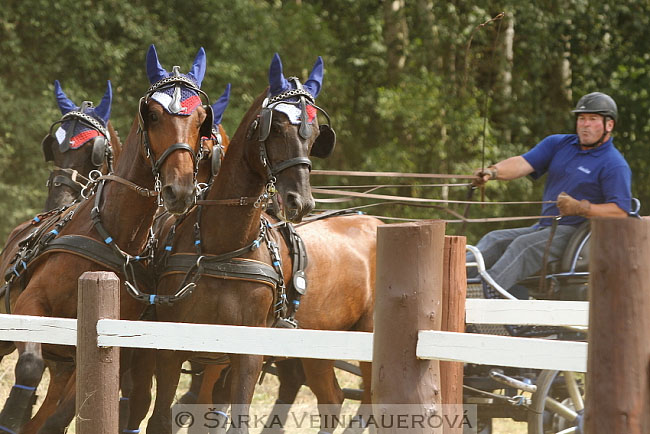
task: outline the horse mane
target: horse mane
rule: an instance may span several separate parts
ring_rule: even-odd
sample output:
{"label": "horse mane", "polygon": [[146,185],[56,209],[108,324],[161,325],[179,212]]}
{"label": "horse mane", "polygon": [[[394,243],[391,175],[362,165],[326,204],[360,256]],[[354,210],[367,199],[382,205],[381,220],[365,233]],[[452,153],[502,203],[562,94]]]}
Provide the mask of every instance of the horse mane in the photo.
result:
{"label": "horse mane", "polygon": [[122,147],[121,139],[117,131],[113,126],[110,119],[107,124],[107,128],[109,136],[113,150],[113,156],[115,162],[121,153]]}
{"label": "horse mane", "polygon": [[230,141],[231,142],[239,143],[239,141],[246,142],[249,127],[255,118],[259,114],[259,110],[265,97],[267,96],[268,92],[268,86],[254,101],[248,109]]}

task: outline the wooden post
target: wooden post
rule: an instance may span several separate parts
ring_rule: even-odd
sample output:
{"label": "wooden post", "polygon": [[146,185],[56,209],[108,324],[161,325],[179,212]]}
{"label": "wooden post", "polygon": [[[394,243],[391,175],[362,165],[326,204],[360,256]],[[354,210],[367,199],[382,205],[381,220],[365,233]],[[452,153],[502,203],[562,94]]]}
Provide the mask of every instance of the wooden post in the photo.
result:
{"label": "wooden post", "polygon": [[585,433],[623,433],[635,434],[650,433],[650,219],[624,219],[593,219],[590,258],[589,298],[590,304],[588,343],[588,364],[585,427]]}
{"label": "wooden post", "polygon": [[98,348],[97,343],[97,322],[99,318],[119,319],[119,280],[113,272],[86,272],[79,278],[78,287],[77,353],[76,358],[77,379],[76,388],[76,434],[113,434],[118,432],[119,380],[119,347]]}
{"label": "wooden post", "polygon": [[[431,415],[440,411],[441,400],[439,362],[435,360],[417,360],[416,355],[417,336],[420,329],[440,330],[441,322],[443,252],[445,223],[441,221],[424,222],[386,225],[378,227],[377,266],[374,339],[372,373],[372,398],[374,415],[378,417],[405,413],[403,404],[410,404],[411,411],[426,415]],[[395,423],[391,428],[378,423],[378,433],[408,432],[413,433],[434,433],[429,426],[421,427],[412,426],[406,431],[397,429]]]}
{"label": "wooden post", "polygon": [[[465,306],[467,287],[465,256],[466,236],[445,236],[444,243],[443,277],[442,288],[442,318],[441,331],[465,332]],[[456,406],[456,411],[462,420],[463,412],[463,370],[464,364],[460,362],[440,361],[441,392],[442,402],[450,410],[452,405]],[[462,434],[462,426],[445,426],[444,434]]]}

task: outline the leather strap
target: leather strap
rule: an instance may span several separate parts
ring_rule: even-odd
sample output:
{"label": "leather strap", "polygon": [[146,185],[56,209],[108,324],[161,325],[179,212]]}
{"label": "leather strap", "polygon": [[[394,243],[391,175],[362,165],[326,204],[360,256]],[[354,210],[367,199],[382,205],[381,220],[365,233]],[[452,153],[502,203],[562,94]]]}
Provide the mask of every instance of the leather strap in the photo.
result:
{"label": "leather strap", "polygon": [[192,254],[180,254],[172,254],[168,259],[165,268],[160,277],[170,274],[180,273],[185,274],[199,263],[202,269],[198,272],[203,276],[225,279],[233,279],[254,281],[261,282],[268,285],[274,289],[279,283],[279,276],[275,270],[267,264],[262,262],[243,258],[235,258],[227,260],[220,260],[219,256],[209,255],[200,256]]}
{"label": "leather strap", "polygon": [[[124,262],[121,257],[117,257],[111,247],[104,243],[86,236],[76,235],[64,235],[50,241],[47,246],[43,249],[43,253],[50,252],[65,252],[74,254],[109,268],[116,273],[122,274],[124,270]],[[144,282],[152,282],[152,276],[144,265],[141,262],[135,261],[130,263],[133,265],[137,280]]]}

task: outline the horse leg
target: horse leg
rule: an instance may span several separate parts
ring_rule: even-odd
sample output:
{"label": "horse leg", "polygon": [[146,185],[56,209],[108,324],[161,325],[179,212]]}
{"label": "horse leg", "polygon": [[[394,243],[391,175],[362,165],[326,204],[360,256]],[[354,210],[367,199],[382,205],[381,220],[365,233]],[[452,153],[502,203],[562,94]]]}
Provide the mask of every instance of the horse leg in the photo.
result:
{"label": "horse leg", "polygon": [[262,434],[280,434],[284,432],[283,426],[285,426],[290,408],[294,401],[300,389],[305,382],[305,376],[301,360],[299,359],[289,359],[275,362],[277,370],[277,376],[280,383],[278,397],[269,416],[269,425],[263,429]]}
{"label": "horse leg", "polygon": [[[366,426],[372,415],[371,386],[371,380],[372,376],[371,372],[372,366],[370,362],[360,362],[360,366],[363,383],[363,391],[361,403],[356,414],[353,419],[354,421],[343,432],[343,434],[361,434],[366,428]],[[377,432],[375,425],[371,425],[371,433]]]}
{"label": "horse leg", "polygon": [[308,385],[317,398],[319,413],[321,420],[320,425],[321,429],[320,434],[327,434],[333,433],[337,426],[341,408],[344,398],[344,394],[339,385],[334,372],[334,361],[330,360],[312,359],[302,359],[302,363]]}
{"label": "horse leg", "polygon": [[13,431],[18,432],[21,428],[31,417],[32,408],[36,400],[36,388],[41,380],[44,369],[44,362],[42,356],[41,343],[25,342],[17,342],[16,346],[20,354],[15,369],[15,374],[16,380],[8,398],[0,415],[0,426],[9,432]]}
{"label": "horse leg", "polygon": [[73,369],[71,374],[68,376],[68,380],[65,386],[64,396],[60,401],[56,410],[45,422],[41,429],[37,432],[40,434],[61,434],[65,433],[67,428],[71,423],[76,413],[76,370]]}
{"label": "horse leg", "polygon": [[175,396],[175,392],[179,381],[183,358],[173,351],[159,350],[156,355],[155,371],[157,383],[156,386],[156,398],[153,413],[149,421],[147,428],[147,434],[171,434],[172,430],[171,418],[171,414],[170,410]]}
{"label": "horse leg", "polygon": [[66,386],[70,378],[74,374],[75,366],[73,362],[47,362],[46,364],[50,373],[50,380],[45,398],[36,414],[23,428],[20,434],[30,434],[38,432],[39,429],[46,424],[47,420],[58,412],[58,404],[66,390]]}
{"label": "horse leg", "polygon": [[[203,404],[218,403],[222,401],[215,401],[213,397],[214,392],[218,385],[221,376],[229,365],[216,365],[212,364],[210,365],[198,365],[204,367],[202,379],[198,380],[201,385],[198,391],[196,399],[196,404]],[[193,382],[192,387],[194,384],[195,378],[193,377]],[[229,402],[229,400],[225,400],[224,402]]]}
{"label": "horse leg", "polygon": [[131,356],[129,362],[122,374],[122,397],[120,401],[120,426],[123,431],[126,426],[126,431],[133,431],[138,429],[141,422],[145,419],[151,403],[151,393],[152,381],[156,360],[156,355],[155,350],[143,349],[130,349]]}
{"label": "horse leg", "polygon": [[205,372],[209,367],[200,363],[190,361],[191,371],[191,383],[188,391],[178,399],[178,403],[183,404],[206,403],[199,400],[199,397],[206,387],[204,378],[206,378]]}
{"label": "horse leg", "polygon": [[263,362],[263,356],[236,354],[230,354],[231,370],[229,374],[231,377],[231,425],[226,434],[249,434],[250,408],[250,404],[253,397],[255,385],[260,374]]}

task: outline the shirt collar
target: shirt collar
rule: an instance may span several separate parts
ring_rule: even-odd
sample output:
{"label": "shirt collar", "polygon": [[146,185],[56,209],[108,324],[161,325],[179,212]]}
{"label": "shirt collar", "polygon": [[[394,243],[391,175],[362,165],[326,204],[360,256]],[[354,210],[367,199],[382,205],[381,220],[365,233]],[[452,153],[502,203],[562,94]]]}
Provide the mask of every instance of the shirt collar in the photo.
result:
{"label": "shirt collar", "polygon": [[581,149],[578,136],[574,135],[574,139],[572,143],[574,145],[578,148],[578,152],[582,154],[592,155],[593,156],[597,156],[605,152],[610,148],[613,147],[613,139],[610,135],[610,138],[598,147],[587,149],[585,150]]}

